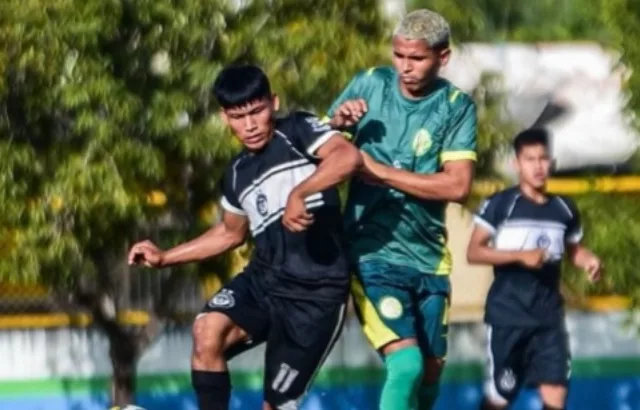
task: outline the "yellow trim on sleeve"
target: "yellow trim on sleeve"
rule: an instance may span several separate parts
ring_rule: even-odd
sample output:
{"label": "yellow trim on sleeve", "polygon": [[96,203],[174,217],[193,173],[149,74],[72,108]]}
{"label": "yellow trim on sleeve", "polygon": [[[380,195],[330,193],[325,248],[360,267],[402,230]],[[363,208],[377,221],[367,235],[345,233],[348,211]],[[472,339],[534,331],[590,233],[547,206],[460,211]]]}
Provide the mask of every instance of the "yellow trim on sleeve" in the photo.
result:
{"label": "yellow trim on sleeve", "polygon": [[476,152],[472,151],[447,151],[441,153],[440,158],[440,162],[443,163],[449,161],[464,160],[468,160],[477,161],[477,156]]}

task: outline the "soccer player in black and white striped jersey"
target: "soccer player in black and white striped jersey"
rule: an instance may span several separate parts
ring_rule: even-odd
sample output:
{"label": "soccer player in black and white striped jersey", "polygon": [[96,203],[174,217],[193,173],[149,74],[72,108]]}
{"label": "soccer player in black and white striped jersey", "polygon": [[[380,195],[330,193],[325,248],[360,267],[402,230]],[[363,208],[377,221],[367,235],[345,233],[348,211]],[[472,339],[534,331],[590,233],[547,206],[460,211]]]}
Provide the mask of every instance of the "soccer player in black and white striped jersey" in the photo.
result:
{"label": "soccer player in black and white striped jersey", "polygon": [[488,373],[483,410],[503,409],[514,399],[522,385],[537,385],[545,410],[564,410],[570,373],[570,355],[568,335],[565,328],[563,300],[560,291],[561,262],[565,256],[576,266],[585,270],[591,282],[600,279],[602,265],[598,257],[581,245],[583,233],[578,209],[570,198],[548,194],[545,189],[552,164],[547,133],[539,128],[522,131],[514,140],[515,162],[519,175],[519,185],[494,194],[481,205],[474,219],[475,225],[467,250],[467,258],[470,263],[494,265],[495,278],[487,296],[485,318],[488,328]]}
{"label": "soccer player in black and white striped jersey", "polygon": [[227,360],[239,353],[266,341],[264,410],[295,410],[339,336],[343,325],[349,290],[349,271],[343,248],[342,215],[336,185],[350,177],[363,164],[359,151],[338,132],[309,113],[295,112],[281,118],[275,118],[279,100],[272,94],[267,76],[256,66],[225,67],[215,82],[214,93],[222,108],[222,118],[246,148],[228,166],[221,184],[222,221],[200,237],[164,252],[148,241],[133,245],[128,262],[161,267],[211,258],[245,242],[247,234],[251,235],[255,244],[253,255],[245,270],[212,297],[194,323],[193,330],[192,381],[201,410],[228,410],[231,389]]}

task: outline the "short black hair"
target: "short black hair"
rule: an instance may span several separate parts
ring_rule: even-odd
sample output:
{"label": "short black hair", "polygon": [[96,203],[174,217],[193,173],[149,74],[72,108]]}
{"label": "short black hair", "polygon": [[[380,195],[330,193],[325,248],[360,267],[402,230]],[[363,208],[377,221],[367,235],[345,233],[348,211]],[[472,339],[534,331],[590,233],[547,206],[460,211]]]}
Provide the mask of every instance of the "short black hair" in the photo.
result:
{"label": "short black hair", "polygon": [[531,128],[523,131],[518,134],[515,138],[513,142],[513,148],[516,155],[519,155],[523,148],[528,146],[537,145],[543,145],[547,150],[549,147],[549,139],[548,132],[541,128]]}
{"label": "short black hair", "polygon": [[216,79],[213,86],[213,92],[219,104],[223,108],[229,108],[241,106],[257,100],[271,97],[271,87],[268,78],[262,69],[255,65],[245,64],[243,65],[233,65],[225,67],[219,74]]}

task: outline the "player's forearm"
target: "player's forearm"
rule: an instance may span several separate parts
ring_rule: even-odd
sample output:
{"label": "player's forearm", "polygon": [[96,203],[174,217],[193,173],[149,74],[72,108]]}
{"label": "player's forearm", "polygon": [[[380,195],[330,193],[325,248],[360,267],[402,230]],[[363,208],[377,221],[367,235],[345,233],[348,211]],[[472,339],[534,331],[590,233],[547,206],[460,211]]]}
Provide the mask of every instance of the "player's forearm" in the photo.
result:
{"label": "player's forearm", "polygon": [[341,147],[333,150],[327,157],[323,159],[314,173],[301,183],[294,189],[294,193],[301,195],[302,197],[306,197],[334,186],[350,178],[362,165],[362,158],[358,150],[351,145],[345,145]]}
{"label": "player's forearm", "polygon": [[385,171],[380,177],[381,181],[386,185],[403,192],[416,197],[427,200],[437,200],[462,203],[465,202],[470,192],[471,184],[464,177],[445,172],[440,172],[430,175],[417,174],[403,170],[397,169],[390,167],[386,167]]}
{"label": "player's forearm", "polygon": [[591,251],[584,247],[580,245],[576,245],[570,248],[569,258],[572,264],[576,267],[580,269],[584,269],[588,261],[592,259],[595,255]]}
{"label": "player's forearm", "polygon": [[198,261],[217,256],[244,243],[244,238],[236,233],[230,232],[225,228],[224,224],[220,223],[200,236],[190,241],[177,246],[166,251],[162,254],[161,265],[162,267]]}
{"label": "player's forearm", "polygon": [[519,251],[511,251],[497,250],[489,246],[471,245],[467,250],[467,259],[468,263],[473,264],[493,265],[494,266],[504,265],[521,262],[522,253]]}

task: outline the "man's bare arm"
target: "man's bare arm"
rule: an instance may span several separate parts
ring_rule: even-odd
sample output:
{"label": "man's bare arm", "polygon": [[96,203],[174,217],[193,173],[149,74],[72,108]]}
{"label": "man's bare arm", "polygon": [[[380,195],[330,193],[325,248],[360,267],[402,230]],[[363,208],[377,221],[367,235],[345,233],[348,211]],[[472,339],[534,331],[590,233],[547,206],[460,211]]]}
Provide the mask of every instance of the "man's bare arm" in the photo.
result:
{"label": "man's bare arm", "polygon": [[318,192],[322,191],[338,184],[346,180],[362,166],[362,158],[360,152],[338,132],[320,147],[315,155],[321,159],[320,164],[314,173],[308,178],[293,189],[291,195],[298,195],[304,198]]}
{"label": "man's bare arm", "polygon": [[576,267],[585,271],[592,282],[598,281],[600,279],[602,272],[602,263],[599,258],[595,254],[585,247],[578,243],[567,243],[567,255],[572,264]]}
{"label": "man's bare arm", "polygon": [[[474,173],[474,161],[470,160],[445,161],[442,171],[429,175],[415,173],[391,167],[377,163],[373,165],[373,176],[379,179],[384,184],[400,191],[419,198],[429,200],[439,200],[451,202],[464,203],[470,194]],[[369,158],[365,158],[365,168]]]}
{"label": "man's bare arm", "polygon": [[467,250],[467,261],[471,264],[482,264],[496,266],[518,263],[530,268],[539,268],[545,263],[545,251],[542,249],[538,249],[523,251],[499,250],[489,245],[492,235],[485,229],[479,226],[475,226],[470,239]]}
{"label": "man's bare arm", "polygon": [[248,229],[248,221],[246,216],[238,215],[224,210],[223,218],[221,222],[200,236],[188,242],[182,244],[163,252],[161,256],[160,266],[162,267],[190,262],[199,261],[219,255],[244,243]]}

